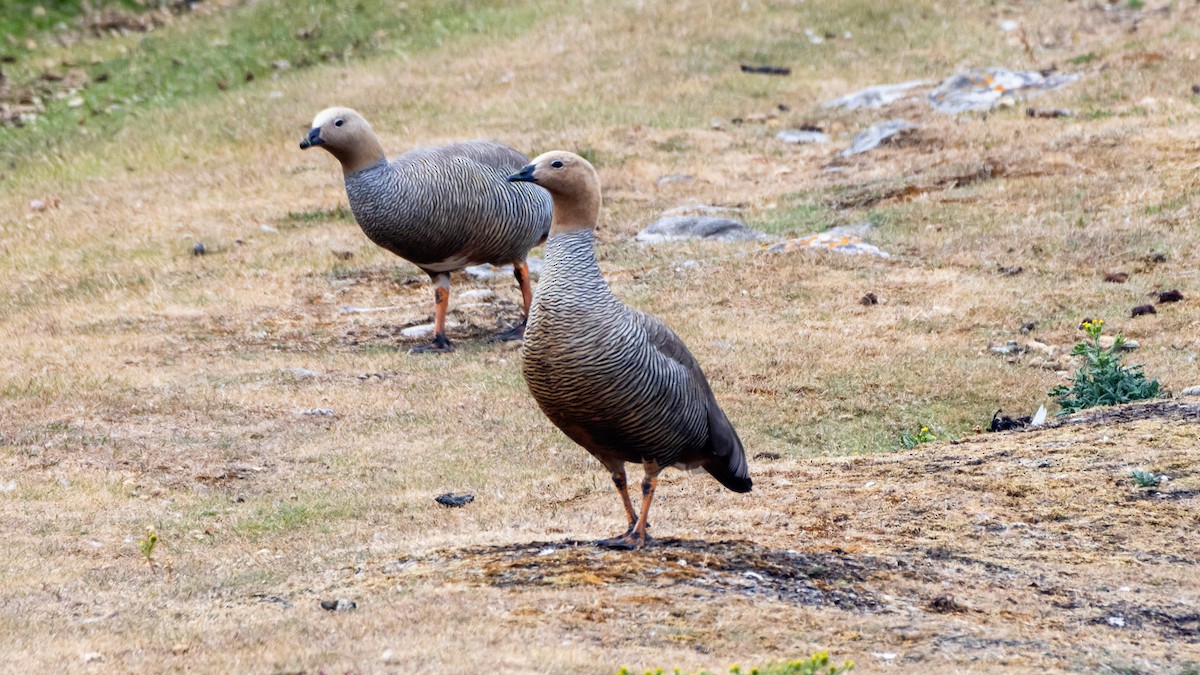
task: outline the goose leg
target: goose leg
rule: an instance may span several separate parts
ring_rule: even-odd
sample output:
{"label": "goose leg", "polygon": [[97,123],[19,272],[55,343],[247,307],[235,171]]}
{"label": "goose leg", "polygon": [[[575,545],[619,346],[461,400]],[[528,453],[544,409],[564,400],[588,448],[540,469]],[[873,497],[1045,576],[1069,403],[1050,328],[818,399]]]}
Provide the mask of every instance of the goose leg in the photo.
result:
{"label": "goose leg", "polygon": [[597,541],[596,545],[617,548],[629,548],[629,538],[635,530],[637,523],[637,517],[627,490],[627,478],[623,463],[621,465],[612,469],[612,480],[622,501],[628,519],[629,525],[625,533],[613,538]]}
{"label": "goose leg", "polygon": [[660,470],[656,465],[646,464],[646,474],[642,483],[642,499],[641,512],[635,530],[630,537],[631,548],[642,548],[651,539],[646,531],[648,527],[648,513],[653,496],[657,486],[657,475]]}
{"label": "goose leg", "polygon": [[424,353],[429,352],[446,353],[454,351],[454,347],[447,338],[445,332],[446,315],[448,310],[450,283],[450,276],[448,272],[440,272],[434,278],[434,288],[435,310],[434,337],[431,344],[414,347],[410,352],[417,353]]}
{"label": "goose leg", "polygon": [[523,259],[513,262],[514,276],[521,290],[523,302],[523,318],[519,324],[508,330],[495,335],[491,340],[492,342],[518,340],[523,338],[527,320],[532,301],[532,290],[527,262]]}

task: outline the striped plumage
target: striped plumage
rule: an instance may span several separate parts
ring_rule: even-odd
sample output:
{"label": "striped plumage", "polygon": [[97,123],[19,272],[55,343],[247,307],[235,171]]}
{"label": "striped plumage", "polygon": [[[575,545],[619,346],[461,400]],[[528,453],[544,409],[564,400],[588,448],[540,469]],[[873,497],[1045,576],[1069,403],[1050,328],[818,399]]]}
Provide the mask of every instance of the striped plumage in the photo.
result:
{"label": "striped plumage", "polygon": [[[514,273],[522,289],[527,314],[531,295],[525,259],[529,250],[547,237],[551,207],[549,196],[531,186],[510,184],[504,177],[525,164],[528,158],[510,147],[487,141],[472,141],[431,148],[417,148],[389,162],[368,123],[351,109],[335,108],[320,112],[301,148],[318,145],[330,151],[342,162],[349,205],[364,233],[378,245],[417,265],[434,279],[437,306],[433,350],[446,351],[453,349],[444,334],[445,313],[448,302],[449,272],[478,263],[514,264]],[[520,337],[520,326],[499,337],[506,339]]]}
{"label": "striped plumage", "polygon": [[[554,197],[554,219],[546,248],[545,263],[531,309],[524,344],[523,373],[532,395],[550,420],[610,469],[630,519],[629,531],[605,544],[636,547],[645,544],[646,519],[658,472],[669,466],[702,467],[732,491],[747,492],[752,487],[741,441],[719,406],[700,367],[682,341],[660,320],[620,303],[602,278],[594,252],[594,229],[599,207],[599,186],[592,165],[572,153],[552,152],[541,156],[509,180],[534,182],[548,189]],[[646,471],[641,516],[635,515],[625,489],[626,462],[642,463]]]}

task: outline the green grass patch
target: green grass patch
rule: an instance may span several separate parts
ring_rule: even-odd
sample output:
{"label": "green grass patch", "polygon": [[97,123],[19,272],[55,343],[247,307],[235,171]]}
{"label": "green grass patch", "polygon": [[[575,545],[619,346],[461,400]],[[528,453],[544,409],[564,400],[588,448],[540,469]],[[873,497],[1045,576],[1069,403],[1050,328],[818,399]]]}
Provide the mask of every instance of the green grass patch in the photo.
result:
{"label": "green grass patch", "polygon": [[[108,137],[126,125],[129,117],[139,111],[169,108],[190,100],[202,100],[249,86],[282,71],[301,69],[324,63],[342,63],[373,54],[426,52],[459,38],[499,39],[516,35],[538,19],[537,8],[527,3],[515,8],[499,0],[483,2],[416,1],[398,4],[385,0],[334,0],[322,3],[296,3],[285,0],[265,0],[207,16],[185,18],[175,24],[140,35],[101,39],[89,38],[86,47],[76,46],[72,54],[93,53],[87,62],[76,62],[74,57],[63,57],[64,65],[85,71],[88,83],[77,93],[83,104],[71,107],[65,97],[43,96],[45,111],[35,122],[24,127],[0,127],[0,163],[15,169],[32,157],[55,163],[61,153],[79,139]],[[13,90],[39,82],[47,57],[59,58],[52,52],[33,52],[5,68]]]}

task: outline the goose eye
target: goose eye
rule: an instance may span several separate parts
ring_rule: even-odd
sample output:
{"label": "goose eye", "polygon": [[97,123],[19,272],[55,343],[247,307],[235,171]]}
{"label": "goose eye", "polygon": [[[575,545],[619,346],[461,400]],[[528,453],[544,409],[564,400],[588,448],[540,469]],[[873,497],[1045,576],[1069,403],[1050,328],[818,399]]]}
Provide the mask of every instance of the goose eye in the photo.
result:
{"label": "goose eye", "polygon": [[336,119],[334,123],[335,127],[340,127],[344,125],[344,120],[342,119]]}
{"label": "goose eye", "polygon": [[560,160],[554,160],[551,164],[552,167],[557,168],[562,168],[564,163]]}

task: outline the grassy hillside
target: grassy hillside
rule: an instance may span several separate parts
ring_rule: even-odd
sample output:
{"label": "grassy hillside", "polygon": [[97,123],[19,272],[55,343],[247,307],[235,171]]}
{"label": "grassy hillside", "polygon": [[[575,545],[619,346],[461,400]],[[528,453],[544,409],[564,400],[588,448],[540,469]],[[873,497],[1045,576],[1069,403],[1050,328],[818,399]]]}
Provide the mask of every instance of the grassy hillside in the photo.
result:
{"label": "grassy hillside", "polygon": [[[1168,568],[1195,564],[1194,410],[1137,421],[1108,420],[1000,440],[979,434],[997,409],[1029,415],[1077,365],[1067,354],[1088,317],[1141,343],[1129,357],[1172,394],[1200,382],[1198,169],[1200,8],[1184,3],[580,2],[203,1],[189,11],[153,3],[56,4],[5,13],[0,105],[30,107],[21,124],[0,125],[0,520],[7,545],[0,553],[0,657],[20,670],[379,671],[615,672],[620,665],[714,670],[800,658],[822,648],[866,666],[937,670],[1023,667],[1180,673],[1200,661],[1193,626],[1168,597],[1196,601],[1197,585]],[[557,545],[614,534],[622,511],[601,468],[543,419],[520,380],[519,352],[484,340],[519,317],[519,295],[508,279],[454,278],[450,334],[459,350],[446,358],[411,355],[401,329],[429,321],[431,290],[419,270],[370,244],[350,218],[334,159],[296,146],[317,111],[334,104],[354,106],[372,122],[390,153],[462,138],[496,138],[531,154],[562,147],[591,157],[605,185],[598,257],[615,294],[671,324],[698,357],[749,451],[757,492],[741,498],[699,475],[667,474],[654,510],[661,547],[624,557]],[[812,250],[769,255],[759,243],[638,245],[632,235],[666,210],[696,203],[727,208],[752,226],[785,238],[863,222],[887,259]],[[995,66],[1079,74],[1072,85],[987,112],[946,115],[930,109],[924,95],[962,67]],[[1124,528],[1153,504],[1152,526],[1173,533],[1156,544],[1070,539],[1062,559],[1038,559],[1074,523],[1086,495],[1098,538],[1106,503]],[[821,103],[865,86],[912,80],[931,83],[885,109],[845,111]],[[895,117],[920,127],[895,142],[853,158],[840,155],[860,130]],[[1126,633],[1103,627],[1118,601],[1104,598],[1104,587],[1136,586],[1150,609]],[[1048,621],[1031,592],[1007,607],[1003,587],[1053,577],[1065,614]],[[1134,468],[1171,475],[1160,502],[1127,487]],[[787,145],[776,132],[809,124],[827,132],[829,144]],[[930,594],[943,581],[973,589],[948,592],[972,611],[939,611]],[[1186,299],[1133,319],[1129,311],[1171,288]],[[444,510],[432,498],[445,491],[473,491],[470,507]],[[903,439],[925,425],[940,441],[900,454]],[[343,594],[359,602],[355,613],[324,612],[317,602]],[[1047,477],[1041,461],[1055,462],[1056,443],[1069,443],[1070,467]],[[771,576],[780,593],[749,592],[745,573]],[[976,515],[1000,504],[1007,530],[989,530]],[[743,73],[740,64],[788,66],[787,77]],[[1071,587],[1075,565],[1114,571]],[[148,564],[138,545],[152,524],[160,541]],[[1020,547],[992,539],[1032,524]],[[1028,108],[1071,110],[1067,118],[1028,117]],[[129,23],[94,30],[101,9]],[[1157,586],[1122,577],[1135,562]],[[817,606],[801,600],[805,583],[822,591]],[[949,508],[943,531],[921,523]],[[1011,635],[988,642],[1011,611]],[[1078,626],[1087,625],[1087,644],[1069,649]],[[714,576],[689,571],[733,559]],[[1014,487],[987,477],[1000,466]],[[1027,352],[994,353],[1011,340]],[[846,587],[875,603],[846,601]]]}

